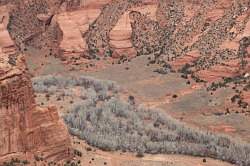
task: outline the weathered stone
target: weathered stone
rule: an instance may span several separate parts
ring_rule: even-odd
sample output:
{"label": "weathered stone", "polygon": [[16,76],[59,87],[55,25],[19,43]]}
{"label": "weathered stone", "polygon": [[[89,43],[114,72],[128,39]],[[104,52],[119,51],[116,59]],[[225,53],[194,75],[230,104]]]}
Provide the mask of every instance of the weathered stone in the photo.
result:
{"label": "weathered stone", "polygon": [[59,116],[57,111],[54,107],[44,108],[40,108],[36,106],[33,90],[29,74],[26,67],[23,55],[17,52],[15,48],[14,43],[11,39],[7,30],[8,17],[8,8],[5,6],[0,6],[0,15],[4,16],[5,19],[0,23],[0,165],[4,161],[14,156],[19,158],[26,158],[38,154],[43,154],[44,159],[56,161],[71,158],[69,151],[71,146],[69,134],[68,134],[67,130]]}
{"label": "weathered stone", "polygon": [[1,54],[2,61],[0,63],[0,118],[0,162],[4,158],[8,157],[8,155],[19,153],[24,154],[29,152],[34,154],[38,153],[43,153],[45,159],[52,160],[58,160],[66,159],[71,156],[69,152],[70,148],[70,139],[67,130],[62,121],[59,117],[57,111],[54,107],[44,108],[38,108],[35,103],[30,77],[25,69],[24,61],[20,54],[17,58],[16,66],[11,66],[6,59],[7,54]]}

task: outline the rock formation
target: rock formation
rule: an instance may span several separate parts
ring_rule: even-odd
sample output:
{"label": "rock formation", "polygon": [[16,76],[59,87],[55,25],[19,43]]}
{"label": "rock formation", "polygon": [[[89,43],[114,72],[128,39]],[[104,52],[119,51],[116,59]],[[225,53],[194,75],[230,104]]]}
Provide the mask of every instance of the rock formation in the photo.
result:
{"label": "rock formation", "polygon": [[159,0],[158,3],[158,8],[156,13],[157,19],[161,27],[165,28],[170,34],[174,32],[178,24],[181,23],[182,20],[184,16],[184,1],[182,0],[176,1],[172,0],[168,1],[163,0]]}
{"label": "rock formation", "polygon": [[18,157],[32,159],[34,154],[43,157],[44,160],[51,160],[55,161],[70,158],[70,149],[71,145],[69,136],[67,130],[54,107],[44,108],[40,108],[36,106],[34,95],[30,78],[22,54],[16,51],[14,43],[11,39],[7,30],[8,8],[5,6],[0,6],[0,14],[3,18],[0,24],[0,163],[13,157]]}
{"label": "rock formation", "polygon": [[[152,0],[144,1],[125,1],[113,0],[115,1],[105,0],[96,2],[91,0],[64,0],[50,1],[32,0],[15,6],[10,15],[10,22],[8,28],[17,46],[23,48],[30,46],[45,50],[49,50],[48,54],[53,55],[58,55],[62,53],[71,55],[75,53],[79,55],[88,50],[89,56],[112,55],[116,49],[121,49],[121,45],[125,45],[122,50],[131,49],[132,43],[127,39],[131,37],[131,27],[119,28],[119,33],[129,34],[119,39],[119,35],[115,36],[118,31],[114,31],[115,27],[127,20],[122,20],[125,15],[128,16],[128,9],[140,11],[149,4],[153,4],[158,7],[155,13],[156,17],[155,24],[165,32],[155,36],[155,41],[161,42],[157,47],[162,48],[163,57],[169,61],[173,60],[196,48],[203,54],[207,54],[204,47],[212,47],[210,43],[215,43],[212,45],[220,45],[221,41],[227,40],[221,37],[225,33],[210,35],[214,29],[220,28],[223,33],[223,24],[227,24],[229,29],[232,29],[233,24],[242,13],[241,9],[246,2],[232,4],[231,0],[226,0],[219,2],[215,0],[205,0],[203,3],[185,0],[179,1],[156,1]],[[135,31],[135,20],[131,23]],[[219,39],[214,40],[211,36],[218,36]],[[159,32],[153,29],[150,33],[155,33]],[[242,24],[246,24],[248,22],[246,18]],[[210,42],[202,42],[208,38]],[[145,18],[144,20],[149,22],[150,19]],[[242,30],[243,25],[238,28]],[[141,52],[141,48],[136,52]],[[65,9],[63,13],[63,5]],[[72,40],[72,44],[68,41]],[[138,29],[142,32],[144,30]],[[190,41],[191,39],[197,41]]]}
{"label": "rock formation", "polygon": [[[235,2],[231,0],[225,0],[221,1],[213,0],[204,0],[203,2],[186,0],[176,1],[151,0],[145,1],[135,1],[103,0],[98,2],[91,0],[63,0],[51,1],[31,0],[19,5],[14,5],[13,9],[10,13],[10,19],[8,28],[12,38],[20,49],[24,49],[27,47],[42,48],[46,55],[58,55],[62,57],[71,59],[92,58],[103,56],[121,57],[148,54],[154,54],[156,60],[162,60],[168,63],[174,68],[182,71],[188,69],[200,77],[205,77],[212,74],[215,67],[218,75],[225,76],[229,76],[230,74],[222,75],[229,65],[234,70],[231,74],[238,72],[239,65],[237,61],[240,59],[240,66],[247,61],[247,55],[240,57],[239,53],[243,51],[239,46],[240,39],[249,34],[242,34],[248,25],[250,16],[248,6],[248,1],[244,0]],[[149,5],[154,17],[144,11]],[[247,68],[247,64],[243,65]]]}
{"label": "rock formation", "polygon": [[105,6],[98,17],[93,23],[90,27],[87,34],[87,40],[88,48],[90,55],[90,56],[95,58],[97,53],[98,54],[108,56],[112,56],[112,50],[110,49],[109,40],[110,42],[109,35],[110,32],[117,23],[122,15],[130,8],[134,6],[138,5],[142,3],[143,2],[139,0],[129,1],[125,0],[127,1],[113,1]]}
{"label": "rock formation", "polygon": [[3,54],[1,52],[0,71],[0,127],[1,125],[0,134],[0,161],[4,161],[1,159],[7,158],[12,155],[29,153],[39,154],[39,155],[43,154],[44,159],[49,159],[58,160],[65,159],[70,156],[69,154],[70,142],[67,130],[58,115],[57,111],[54,107],[46,108],[37,108],[34,99],[34,94],[32,88],[31,81],[25,67],[23,59],[20,55],[16,56]]}
{"label": "rock formation", "polygon": [[162,41],[164,41],[164,30],[159,26],[158,22],[151,19],[145,15],[140,13],[141,12],[133,11],[131,12],[130,13],[130,18],[132,21],[131,25],[132,29],[132,39],[133,47],[135,47],[138,55],[142,55],[149,54],[153,52],[156,54],[156,53],[161,51]]}
{"label": "rock formation", "polygon": [[[243,46],[241,38],[247,35],[247,28],[249,21],[249,2],[244,0],[240,1],[223,1],[207,0],[202,3],[196,3],[185,1],[163,1],[159,0],[156,13],[156,21],[151,20],[140,13],[136,12],[131,13],[134,17],[132,15],[132,42],[134,46],[139,54],[154,54],[156,60],[161,62],[168,63],[177,70],[187,73],[192,74],[192,77],[198,79],[199,77],[208,81],[213,81],[220,78],[232,76],[239,72],[240,67],[245,69],[239,73],[249,70],[248,59],[248,55],[245,54],[246,50]],[[150,24],[152,28],[147,28]],[[190,68],[190,72],[186,70]]]}
{"label": "rock formation", "polygon": [[0,47],[2,52],[6,54],[11,54],[15,53],[16,50],[14,46],[14,42],[11,39],[7,30],[7,26],[9,19],[9,15],[8,10],[9,12],[9,7],[5,5],[6,6],[0,6]]}
{"label": "rock formation", "polygon": [[62,33],[57,23],[54,19],[54,16],[61,4],[61,1],[52,1],[35,0],[31,1],[18,2],[14,3],[12,8],[10,12],[8,27],[8,31],[10,32],[11,37],[15,42],[16,46],[22,51],[27,49],[27,47],[31,47],[42,50],[47,52],[47,55],[59,55],[59,44],[62,38]]}
{"label": "rock formation", "polygon": [[[178,18],[179,19],[173,20],[171,21],[176,23],[172,24],[171,24],[164,27],[165,31],[169,32],[165,38],[165,42],[163,48],[163,52],[168,55],[167,56],[167,60],[170,61],[181,55],[185,53],[185,46],[186,48],[188,42],[192,41],[193,37],[201,33],[207,21],[206,17],[208,13],[209,9],[210,11],[213,5],[214,5],[215,1],[211,0],[207,0],[200,4],[191,4],[192,8],[197,7],[195,8],[199,7],[196,9],[196,13],[190,16],[186,14],[188,18],[186,22],[185,22],[184,17],[184,12],[180,11],[177,10],[177,12],[167,14],[168,18],[169,17]],[[164,9],[161,9],[161,5],[159,5],[157,12],[160,13]],[[158,18],[159,22],[161,22],[162,18],[161,18],[158,13]],[[184,8],[182,4],[182,10],[184,11]],[[180,22],[184,20],[185,23]],[[189,14],[192,11],[188,11]],[[175,11],[174,9],[171,10]]]}
{"label": "rock formation", "polygon": [[[106,19],[110,16],[111,17],[112,13],[108,13],[109,10],[104,7],[106,4],[106,8],[114,8],[121,3],[126,3],[117,1],[111,2],[110,0],[96,1],[90,1],[84,1],[85,5],[75,8],[71,9],[69,13],[66,9],[66,11],[61,13],[57,15],[57,21],[63,33],[63,39],[60,46],[62,52],[62,56],[67,59],[70,57],[76,57],[83,56],[81,57],[91,56],[85,52],[95,50],[94,46],[97,48],[98,52],[97,56],[103,56],[104,52],[102,47],[98,48],[101,44],[97,47],[92,45],[90,50],[91,41],[105,42],[108,49],[107,54],[112,53],[112,57],[132,57],[136,55],[136,52],[132,44],[131,39],[132,30],[131,28],[129,16],[130,11],[128,9],[141,12],[147,14],[149,10],[151,13],[150,19],[155,16],[156,2],[152,0],[145,1],[140,5],[131,5],[124,9],[117,9],[118,14],[114,22],[110,26],[110,19]],[[99,39],[95,40],[96,36],[102,37],[106,36],[106,40],[100,41]],[[96,28],[91,30],[92,25],[96,26]],[[119,10],[123,10],[120,14]],[[106,13],[104,18],[103,13]],[[99,20],[97,22],[94,20]],[[94,51],[91,52],[95,54]]]}
{"label": "rock formation", "polygon": [[104,5],[110,2],[112,0],[100,0],[96,1],[90,0],[66,0],[65,2],[66,10],[69,11],[73,11],[77,9],[84,8],[100,8]]}
{"label": "rock formation", "polygon": [[[191,61],[193,67],[192,72],[195,72],[202,77],[207,77],[204,72],[208,72],[216,68],[220,70],[217,70],[218,78],[223,76],[226,77],[234,75],[235,73],[239,73],[243,61],[248,61],[246,56],[241,54],[242,46],[239,47],[240,41],[243,32],[246,27],[246,23],[243,22],[249,22],[249,17],[246,8],[249,4],[245,4],[243,1],[241,2],[232,3],[230,7],[224,12],[223,16],[218,19],[211,24],[205,32],[201,34],[195,42],[188,48],[186,53],[189,54],[188,52],[197,51],[199,58],[195,58],[192,63]],[[223,75],[227,69],[227,75]],[[246,67],[245,69],[249,68],[249,66],[245,65]],[[227,68],[232,68],[228,71]],[[239,24],[240,21],[243,24]],[[210,80],[217,79],[215,78]]]}

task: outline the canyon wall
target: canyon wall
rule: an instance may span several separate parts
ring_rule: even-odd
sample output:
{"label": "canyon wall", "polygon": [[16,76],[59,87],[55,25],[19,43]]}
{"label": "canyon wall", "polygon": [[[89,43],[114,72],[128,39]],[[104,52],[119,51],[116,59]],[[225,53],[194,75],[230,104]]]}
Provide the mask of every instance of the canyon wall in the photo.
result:
{"label": "canyon wall", "polygon": [[[74,55],[93,58],[93,57],[108,56],[116,57],[123,56],[131,56],[154,53],[156,57],[160,56],[166,61],[174,61],[174,66],[180,66],[179,59],[188,53],[194,54],[190,51],[197,45],[193,43],[204,43],[211,51],[210,46],[218,41],[216,45],[227,44],[227,39],[222,37],[222,34],[215,34],[216,27],[224,28],[230,21],[230,7],[234,7],[231,0],[218,1],[214,0],[204,0],[204,2],[184,0],[182,1],[162,1],[150,0],[141,2],[139,1],[108,1],[99,3],[88,1],[76,2],[78,8],[73,8],[68,12],[63,12],[58,15],[57,20],[60,27],[64,35],[60,46],[63,55],[68,56],[74,56]],[[236,18],[231,17],[231,23],[235,22],[239,26],[239,19],[244,19],[243,24],[247,22],[247,18],[238,17],[243,14],[233,13],[240,9],[245,7],[240,5],[238,9],[234,9],[231,14],[235,14]],[[195,41],[202,37],[205,38],[211,33],[219,39],[211,38],[210,42]],[[130,17],[131,10],[141,13],[143,17],[136,20]],[[198,51],[205,54],[202,44],[200,44]],[[184,58],[190,61],[190,56]],[[221,21],[220,25],[212,26],[218,24]],[[69,4],[74,1],[68,1]],[[222,20],[226,20],[223,24]],[[243,5],[246,3],[242,1]]]}
{"label": "canyon wall", "polygon": [[53,107],[45,108],[39,108],[36,104],[29,73],[25,64],[24,55],[20,53],[16,50],[15,44],[12,40],[7,30],[8,18],[8,11],[9,7],[5,6],[0,6],[0,17],[2,18],[0,24],[0,163],[13,157],[18,157],[26,159],[33,159],[33,155],[37,155],[43,157],[44,160],[50,160],[57,161],[67,159],[71,157],[70,151],[71,145],[69,136],[66,128],[63,122],[59,117],[57,110]]}
{"label": "canyon wall", "polygon": [[162,41],[164,41],[164,33],[163,29],[161,29],[158,22],[141,13],[136,11],[132,11],[129,15],[131,20],[132,20],[131,24],[132,30],[132,37],[131,39],[134,49],[135,47],[138,55],[142,55],[149,54],[153,52],[155,53],[160,50],[162,45]]}
{"label": "canyon wall", "polygon": [[[229,0],[220,1],[212,0],[206,0],[202,3],[196,3],[185,1],[163,1],[159,0],[156,11],[156,21],[139,12],[131,12],[132,17],[132,42],[134,47],[139,55],[153,54],[156,61],[167,63],[173,67],[176,71],[181,71],[194,77],[198,80],[213,81],[223,78],[221,77],[229,77],[249,71],[249,53],[245,52],[240,43],[249,36],[249,25],[250,21],[249,6],[249,2],[242,0],[237,2]],[[247,44],[242,44],[248,47]]]}
{"label": "canyon wall", "polygon": [[5,5],[4,6],[0,6],[0,49],[1,49],[0,51],[6,54],[12,54],[16,52],[15,44],[11,39],[8,32],[7,27],[7,25],[9,21],[9,6]]}
{"label": "canyon wall", "polygon": [[132,57],[136,55],[136,51],[132,44],[131,40],[131,36],[132,32],[129,15],[130,11],[139,11],[145,14],[149,14],[151,18],[155,18],[155,13],[157,4],[157,0],[137,1],[114,1],[108,0],[98,1],[98,2],[89,0],[82,6],[77,8],[73,8],[70,12],[67,10],[57,15],[57,20],[60,27],[63,33],[63,39],[60,45],[62,51],[62,55],[66,58],[74,56],[91,57],[100,57],[105,56],[119,57],[124,56],[128,57]]}
{"label": "canyon wall", "polygon": [[[22,52],[29,48],[39,49],[47,55],[51,55],[69,58],[74,56],[84,58],[94,58],[107,55],[112,57],[131,56],[153,54],[157,60],[161,60],[171,65],[174,70],[182,72],[206,81],[213,81],[223,77],[230,77],[250,71],[250,64],[245,62],[250,62],[249,51],[250,22],[249,5],[242,0],[237,2],[230,0],[217,1],[213,0],[206,0],[202,3],[187,0],[177,1],[150,0],[144,1],[136,1],[103,0],[99,1],[89,0],[67,0],[63,1],[25,0],[21,5],[19,0],[9,6],[0,6],[0,112],[0,160],[13,155],[24,155],[28,153],[41,155],[45,158],[59,160],[69,157],[70,140],[67,131],[59,117],[55,108],[38,108],[35,103],[29,75],[27,71],[21,54],[16,52],[16,48]],[[244,93],[245,97],[249,102],[249,93]],[[7,4],[7,1],[0,5]]]}
{"label": "canyon wall", "polygon": [[22,55],[8,55],[1,53],[0,56],[0,124],[0,160],[1,162],[13,156],[26,156],[28,153],[42,156],[46,160],[50,160],[57,161],[66,159],[70,157],[70,141],[69,136],[63,122],[59,117],[56,108],[52,107],[46,108],[38,108],[35,103],[31,81],[26,69]]}
{"label": "canyon wall", "polygon": [[[93,58],[105,56],[117,57],[124,56],[131,56],[154,53],[156,57],[168,62],[174,61],[174,66],[180,65],[179,61],[183,56],[190,62],[190,56],[184,56],[191,54],[197,50],[201,56],[213,52],[214,55],[220,45],[229,45],[227,41],[234,32],[230,31],[234,28],[244,29],[244,25],[248,22],[249,15],[243,8],[247,7],[247,1],[242,0],[233,4],[233,0],[225,0],[221,1],[213,0],[205,0],[201,3],[198,1],[182,0],[177,2],[172,0],[168,1],[157,0],[135,1],[104,0],[100,1],[86,0],[65,0],[49,1],[33,0],[31,1],[26,1],[22,4],[16,5],[10,13],[10,19],[8,27],[12,38],[20,49],[26,49],[26,47],[31,47],[43,50],[46,55],[52,55],[69,58],[73,56],[87,58]],[[138,20],[133,19],[129,16],[131,11],[135,11],[141,13],[143,17]],[[237,49],[237,43],[232,46]],[[243,19],[242,25],[238,22]]]}
{"label": "canyon wall", "polygon": [[54,19],[54,16],[58,11],[63,1],[59,0],[54,1],[34,0],[25,0],[25,1],[13,3],[9,10],[9,20],[7,28],[13,41],[20,51],[24,51],[31,47],[45,52],[45,55],[49,55],[58,56],[59,54],[59,44],[62,38],[62,33],[57,23]]}
{"label": "canyon wall", "polygon": [[84,8],[100,8],[110,2],[112,1],[110,0],[100,0],[96,1],[92,0],[66,0],[64,6],[65,4],[66,11],[73,11],[77,9]]}
{"label": "canyon wall", "polygon": [[[223,1],[219,1],[216,5],[212,5],[212,7],[205,9],[201,6],[200,11],[207,11],[205,15],[200,14],[200,17],[194,17],[192,18],[190,23],[195,22],[200,18],[199,24],[193,24],[197,26],[188,26],[189,32],[192,32],[188,40],[183,39],[184,35],[179,36],[178,34],[182,34],[183,30],[177,30],[176,35],[174,35],[172,44],[168,45],[162,58],[171,63],[176,69],[180,68],[183,69],[186,67],[190,69],[189,71],[198,77],[209,82],[215,81],[223,77],[232,77],[238,74],[249,71],[249,64],[246,64],[244,68],[241,67],[243,61],[249,62],[249,53],[242,59],[240,44],[241,39],[249,35],[249,9],[247,8],[248,4],[243,1],[232,2],[227,0],[228,4]],[[179,42],[175,39],[181,39],[178,41],[186,41],[184,42]],[[190,64],[190,67],[189,67],[185,64]]]}
{"label": "canyon wall", "polygon": [[198,82],[208,82],[210,83],[223,80],[226,77],[235,77],[249,72],[250,68],[249,46],[248,42],[250,25],[249,2],[245,0],[236,1],[230,0],[213,0],[195,1],[185,0],[177,1],[171,0],[167,1],[161,0],[133,1],[105,0],[96,2],[90,0],[88,1],[68,1],[66,10],[57,15],[57,21],[63,33],[63,38],[60,44],[61,54],[65,59],[71,59],[78,65],[82,63],[81,58],[98,58],[108,56],[115,58],[125,59],[139,55],[145,55],[150,54],[155,57],[155,62],[163,63],[174,71],[181,72],[184,77],[193,79]]}
{"label": "canyon wall", "polygon": [[[238,72],[239,66],[248,61],[248,55],[239,57],[240,50],[239,43],[242,38],[249,36],[249,6],[247,0],[242,0],[235,2],[231,0],[227,0],[219,1],[215,0],[193,1],[188,0],[174,1],[151,0],[143,1],[134,1],[104,0],[100,1],[86,0],[64,0],[50,1],[32,0],[13,8],[10,13],[10,20],[8,26],[11,36],[17,46],[21,49],[28,47],[34,47],[41,50],[46,55],[56,55],[68,60],[73,59],[99,58],[105,56],[114,58],[119,57],[133,57],[137,55],[154,54],[156,60],[163,61],[170,64],[175,70],[184,70],[187,64],[192,67],[187,67],[198,77],[212,81],[223,76],[231,76]],[[138,18],[132,17],[133,13],[140,15]],[[244,72],[250,67],[246,63]],[[228,74],[228,64],[232,71]]]}

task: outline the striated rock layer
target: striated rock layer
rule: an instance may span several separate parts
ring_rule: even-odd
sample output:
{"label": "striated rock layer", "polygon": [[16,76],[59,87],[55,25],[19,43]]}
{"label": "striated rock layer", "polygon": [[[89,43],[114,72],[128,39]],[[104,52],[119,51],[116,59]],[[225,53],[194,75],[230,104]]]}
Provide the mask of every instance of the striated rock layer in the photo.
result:
{"label": "striated rock layer", "polygon": [[[109,0],[97,1],[90,0],[88,1],[84,1],[84,5],[81,5],[76,8],[71,8],[70,12],[67,10],[57,15],[57,21],[63,33],[63,38],[60,44],[60,48],[62,51],[62,55],[66,58],[74,56],[81,56],[86,57],[86,55],[93,57],[107,55],[107,56],[118,57],[122,56],[131,57],[136,55],[136,51],[132,44],[131,40],[132,30],[129,15],[130,11],[140,11],[141,13],[150,14],[150,18],[154,18],[157,4],[157,0],[137,1],[113,1]],[[88,50],[90,54],[85,54]]]}
{"label": "striated rock layer", "polygon": [[44,159],[53,160],[53,161],[58,160],[66,159],[71,156],[69,152],[70,144],[70,139],[67,130],[54,107],[46,108],[37,108],[34,99],[34,94],[33,92],[30,78],[26,71],[23,58],[20,55],[17,57],[8,56],[1,53],[0,58],[0,127],[0,160],[1,162],[13,155],[22,156],[25,154],[30,153],[40,155],[42,154]]}
{"label": "striated rock layer", "polygon": [[32,159],[33,154],[34,155],[42,156],[44,159],[56,161],[64,159],[68,159],[70,155],[69,151],[71,146],[70,142],[70,138],[62,120],[59,117],[56,108],[52,107],[46,108],[37,108],[34,98],[34,95],[31,82],[24,60],[23,55],[17,53],[13,42],[7,30],[8,18],[8,6],[0,6],[0,18],[2,18],[0,24],[0,163],[13,157],[18,157],[26,159]]}
{"label": "striated rock layer", "polygon": [[[236,1],[228,0],[219,1],[215,0],[194,1],[184,0],[177,1],[171,0],[167,1],[161,0],[147,0],[143,1],[137,0],[130,1],[110,0],[103,0],[99,1],[89,0],[57,0],[53,1],[49,0],[44,1],[40,0],[25,0],[23,4],[17,5],[11,10],[8,28],[12,38],[20,49],[24,49],[30,47],[41,49],[45,55],[58,55],[68,62],[71,61],[78,65],[84,62],[79,59],[92,58],[100,59],[101,56],[109,56],[113,58],[130,57],[137,55],[154,54],[156,60],[161,60],[171,65],[176,71],[180,71],[188,65],[193,66],[188,68],[199,78],[208,81],[213,81],[223,77],[233,76],[240,72],[246,72],[249,68],[249,55],[243,55],[244,49],[239,48],[240,40],[249,36],[249,2],[245,0]],[[238,69],[244,64],[245,70]]]}

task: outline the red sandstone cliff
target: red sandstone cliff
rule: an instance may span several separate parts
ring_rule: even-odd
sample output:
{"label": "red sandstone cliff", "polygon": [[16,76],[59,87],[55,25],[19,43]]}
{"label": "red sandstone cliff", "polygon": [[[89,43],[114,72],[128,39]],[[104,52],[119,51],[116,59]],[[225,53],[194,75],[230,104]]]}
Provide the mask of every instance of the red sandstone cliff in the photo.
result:
{"label": "red sandstone cliff", "polygon": [[1,49],[3,53],[10,54],[15,52],[16,51],[14,46],[14,42],[12,41],[10,37],[7,29],[7,25],[9,21],[9,6],[5,5],[4,6],[0,6],[0,49]]}
{"label": "red sandstone cliff", "polygon": [[[239,41],[244,37],[249,35],[249,13],[247,8],[243,13],[241,8],[247,5],[245,0],[237,1],[234,6],[232,0],[225,0],[221,1],[211,0],[205,0],[203,3],[186,0],[178,1],[169,0],[171,1],[152,0],[142,1],[117,1],[105,0],[101,1],[85,0],[57,0],[56,7],[52,7],[54,1],[48,1],[34,0],[25,2],[21,7],[17,5],[11,12],[11,18],[9,22],[9,30],[12,38],[15,39],[15,44],[21,47],[31,46],[42,50],[47,55],[59,55],[69,60],[73,57],[77,59],[93,54],[93,57],[97,56],[110,55],[113,57],[128,56],[133,56],[148,53],[161,54],[162,59],[172,65],[176,70],[180,69],[187,63],[191,63],[209,52],[213,54],[207,61],[216,61],[210,67],[205,70],[196,69],[197,75],[208,80],[213,80],[220,77],[233,75],[238,72],[239,65],[239,61],[237,61],[236,52],[239,46]],[[144,15],[143,18],[136,21],[129,18],[130,11],[137,11]],[[222,66],[220,61],[227,61],[226,65]],[[233,60],[225,60],[220,54]],[[201,65],[197,68],[203,68],[206,64]],[[19,28],[18,24],[23,25],[23,28]],[[231,55],[226,54],[228,49]]]}
{"label": "red sandstone cliff", "polygon": [[[78,56],[89,49],[88,46],[88,40],[93,42],[98,41],[98,50],[101,51],[103,45],[109,45],[108,47],[113,51],[114,55],[123,56],[121,55],[130,56],[135,56],[136,52],[132,45],[131,40],[131,35],[132,31],[130,23],[129,14],[131,10],[135,11],[139,11],[143,13],[149,13],[151,18],[154,18],[157,4],[155,0],[151,0],[143,1],[141,5],[130,5],[125,9],[117,9],[112,13],[108,13],[108,10],[101,12],[104,6],[110,7],[113,11],[112,7],[113,3],[109,0],[98,1],[98,2],[89,0],[84,3],[76,8],[71,8],[70,12],[67,10],[57,15],[57,20],[60,27],[63,33],[63,39],[59,47],[62,49],[62,54],[67,58],[73,56]],[[96,19],[100,20],[97,23],[101,25],[94,25],[101,29],[97,31],[101,35],[94,36],[98,33],[94,33],[88,37],[87,33],[88,33],[90,27]],[[112,24],[108,17],[114,17],[115,19]],[[118,5],[114,5],[114,9],[118,8],[119,4]],[[108,37],[104,38],[104,37],[108,32]],[[123,6],[128,3],[124,2]],[[103,39],[94,39],[95,38],[101,38]],[[106,44],[99,44],[103,42]],[[130,11],[127,10],[128,7]],[[114,16],[110,15],[113,14]]]}
{"label": "red sandstone cliff", "polygon": [[20,54],[18,55],[17,60],[11,59],[12,57],[2,53],[0,55],[0,127],[0,161],[13,156],[23,156],[28,153],[33,154],[43,155],[44,159],[56,161],[69,158],[70,142],[69,136],[67,130],[54,107],[47,108],[45,109],[36,107],[30,78],[25,68],[24,62]]}
{"label": "red sandstone cliff", "polygon": [[[15,43],[10,38],[7,30],[6,30],[9,18],[8,13],[9,8],[5,6],[0,8],[0,50],[1,54],[0,59],[0,152],[0,160],[14,154],[24,154],[25,152],[36,153],[43,153],[45,158],[47,157],[58,160],[63,158],[67,158],[68,150],[70,146],[69,137],[63,124],[58,116],[57,111],[53,108],[44,109],[36,107],[34,102],[33,93],[29,77],[25,70],[22,59],[15,60],[15,56],[8,56],[15,53],[15,45],[22,47],[23,42],[26,45],[49,51],[48,54],[54,55],[58,53],[59,48],[65,57],[80,56],[88,49],[87,42],[87,33],[91,24],[98,18],[98,40],[104,35],[105,41],[97,41],[108,45],[116,53],[120,55],[135,56],[137,51],[131,40],[132,29],[130,24],[133,20],[129,18],[129,13],[128,8],[122,10],[122,14],[118,10],[118,18],[115,18],[111,25],[105,25],[110,23],[105,16],[112,16],[113,12],[108,12],[99,17],[101,10],[110,0],[95,1],[91,0],[66,1],[66,3],[62,4],[60,9],[52,9],[50,3],[46,4],[43,8],[39,8],[43,1],[39,0],[29,1],[36,4],[31,6],[28,1],[21,7],[16,8],[14,13],[21,14],[12,23],[12,38],[15,39]],[[200,15],[194,24],[190,22],[177,26],[177,31],[180,36],[176,36],[170,40],[164,41],[170,43],[178,43],[175,45],[167,45],[166,49],[176,49],[178,57],[170,63],[176,70],[201,56],[201,53],[195,49],[180,56],[180,53],[185,46],[195,43],[204,31],[209,32],[204,29],[206,24],[214,22],[222,17],[226,8],[230,8],[230,4],[231,0],[225,0],[212,10],[206,11]],[[157,9],[157,1],[150,0],[139,6],[135,7],[128,7],[132,11],[138,11],[144,14],[147,18],[140,20],[138,31],[142,32],[140,28],[143,28],[145,37],[157,39],[150,34],[157,35],[158,33],[153,32],[148,35],[147,30],[154,29],[154,26],[146,26],[148,22],[153,24],[159,21],[159,26],[164,28],[172,26],[170,22],[166,21],[169,15],[164,15],[161,11],[167,11],[160,7],[161,10]],[[207,70],[198,71],[199,76],[204,79],[209,81],[224,76],[231,76],[238,73],[239,63],[236,61],[230,61],[226,67],[219,64]],[[221,48],[237,49],[242,38],[249,35],[249,20],[246,19],[246,29],[231,41],[223,38],[222,42],[217,41]],[[184,20],[189,20],[199,9],[198,5],[202,7],[199,3],[185,5],[185,11],[178,10],[182,17],[184,13]],[[237,22],[242,22],[248,17],[246,14],[238,18]],[[167,54],[163,54],[164,58],[172,57]],[[249,94],[244,94],[249,102]],[[187,33],[188,28],[194,28]],[[94,39],[96,37],[94,32],[92,39]],[[218,28],[224,28],[222,24]],[[24,27],[17,27],[22,24]],[[104,29],[106,32],[99,32]],[[144,41],[151,41],[146,38]],[[153,43],[158,43],[154,39]],[[250,70],[248,65],[246,70]],[[37,4],[38,9],[34,8]],[[201,46],[198,49],[206,47]],[[178,23],[182,21],[177,20]]]}
{"label": "red sandstone cliff", "polygon": [[0,9],[0,33],[0,164],[5,160],[9,159],[12,157],[18,157],[32,159],[32,155],[38,155],[43,157],[44,159],[56,161],[69,158],[70,156],[69,152],[71,145],[69,135],[65,126],[61,119],[60,119],[56,108],[52,107],[46,108],[37,108],[34,98],[31,81],[24,60],[23,55],[17,52],[7,30],[8,18],[8,6],[1,6]]}

